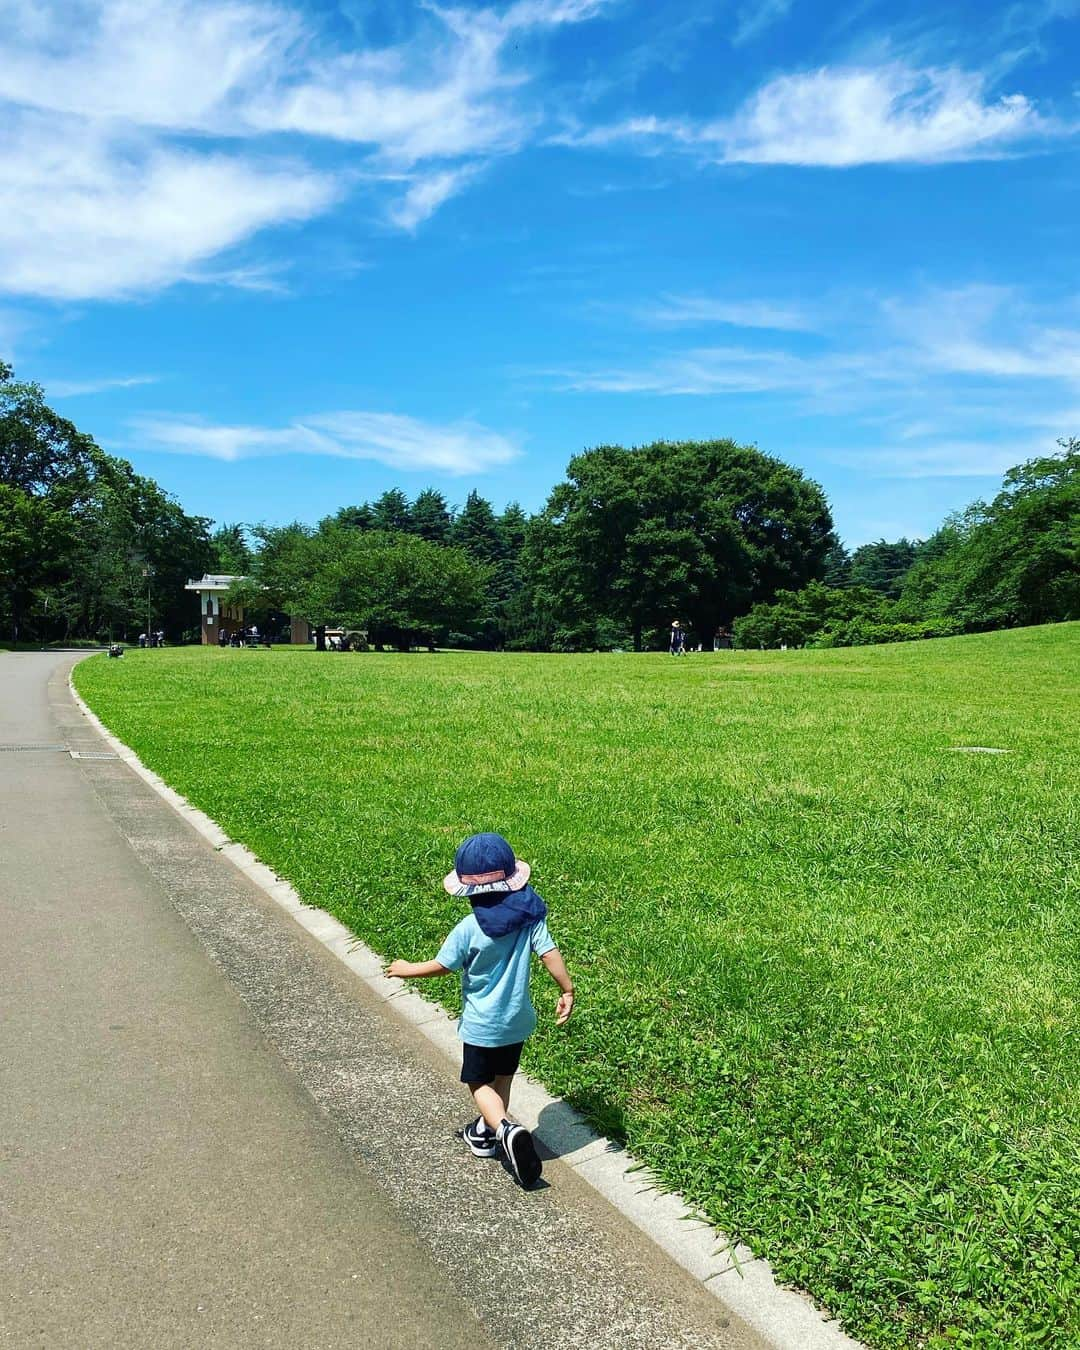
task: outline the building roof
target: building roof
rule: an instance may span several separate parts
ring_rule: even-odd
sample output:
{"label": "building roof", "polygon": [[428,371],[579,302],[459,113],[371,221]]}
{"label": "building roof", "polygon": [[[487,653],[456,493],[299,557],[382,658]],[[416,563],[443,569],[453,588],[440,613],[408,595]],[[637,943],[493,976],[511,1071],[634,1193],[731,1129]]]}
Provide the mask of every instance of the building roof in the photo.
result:
{"label": "building roof", "polygon": [[188,591],[215,592],[226,592],[233,583],[241,578],[235,575],[221,574],[206,574],[199,580],[189,580],[184,589]]}

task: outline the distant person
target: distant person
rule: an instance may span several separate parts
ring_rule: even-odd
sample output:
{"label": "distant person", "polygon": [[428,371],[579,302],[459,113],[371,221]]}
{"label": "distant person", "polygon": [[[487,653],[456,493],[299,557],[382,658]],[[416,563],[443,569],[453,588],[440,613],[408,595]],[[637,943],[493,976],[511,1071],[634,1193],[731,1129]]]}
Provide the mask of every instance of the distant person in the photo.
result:
{"label": "distant person", "polygon": [[141,632],[138,637],[138,644],[141,649],[145,649],[147,647],[148,639],[146,632]]}
{"label": "distant person", "polygon": [[669,647],[669,655],[685,655],[685,632],[679,620],[675,619],[671,624]]}
{"label": "distant person", "polygon": [[433,960],[425,962],[391,961],[386,974],[401,978],[424,978],[462,971],[463,1010],[458,1029],[464,1047],[461,1081],[468,1086],[479,1114],[459,1134],[475,1156],[488,1158],[502,1150],[521,1186],[529,1187],[541,1177],[542,1165],[530,1132],[508,1116],[510,1096],[524,1041],[535,1029],[537,1017],[529,996],[530,955],[537,955],[561,991],[555,1007],[556,1025],[564,1025],[573,1011],[574,990],[566,967],[546,924],[547,905],[528,883],[530,871],[500,834],[482,833],[467,838],[457,850],[454,868],[442,882],[448,894],[468,897],[473,912],[456,925]]}
{"label": "distant person", "polygon": [[218,638],[219,647],[225,648],[229,642],[229,633],[227,628],[223,625],[219,627]]}

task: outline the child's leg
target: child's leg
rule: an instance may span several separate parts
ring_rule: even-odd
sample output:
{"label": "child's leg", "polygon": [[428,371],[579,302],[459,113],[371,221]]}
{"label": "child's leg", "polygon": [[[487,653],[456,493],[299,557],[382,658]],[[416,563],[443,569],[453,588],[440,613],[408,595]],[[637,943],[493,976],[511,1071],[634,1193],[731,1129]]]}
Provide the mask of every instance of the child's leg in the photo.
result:
{"label": "child's leg", "polygon": [[509,1112],[510,1099],[514,1075],[510,1074],[497,1075],[491,1085],[495,1092],[503,1102],[504,1116]]}
{"label": "child's leg", "polygon": [[513,1075],[496,1075],[490,1084],[472,1083],[468,1084],[479,1113],[490,1130],[497,1130],[507,1114]]}

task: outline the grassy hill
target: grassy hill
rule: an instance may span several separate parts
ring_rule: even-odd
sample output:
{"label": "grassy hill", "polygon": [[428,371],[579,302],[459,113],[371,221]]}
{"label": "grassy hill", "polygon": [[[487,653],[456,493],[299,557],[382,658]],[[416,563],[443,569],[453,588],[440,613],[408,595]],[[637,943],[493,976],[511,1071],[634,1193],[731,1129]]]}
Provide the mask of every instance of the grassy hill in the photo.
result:
{"label": "grassy hill", "polygon": [[[114,731],[167,780],[319,904],[388,956],[427,958],[464,909],[438,886],[460,838],[476,829],[500,829],[529,861],[580,992],[574,1021],[557,1033],[545,1004],[525,1065],[621,1139],[716,1222],[772,1261],[780,1275],[811,1291],[872,1346],[1080,1345],[1080,1082],[1076,728],[1080,721],[1080,624],[885,647],[686,656],[354,655],[190,649],[93,658],[77,668],[77,686]],[[450,980],[438,992],[454,1006]]]}

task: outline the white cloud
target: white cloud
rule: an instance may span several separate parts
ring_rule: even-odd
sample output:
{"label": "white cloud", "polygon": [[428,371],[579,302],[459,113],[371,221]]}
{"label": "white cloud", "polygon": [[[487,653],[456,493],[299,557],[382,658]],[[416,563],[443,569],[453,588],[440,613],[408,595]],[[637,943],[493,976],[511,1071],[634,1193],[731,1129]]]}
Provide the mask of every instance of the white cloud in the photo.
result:
{"label": "white cloud", "polygon": [[146,385],[159,382],[160,377],[155,375],[141,375],[122,377],[106,377],[94,380],[67,381],[63,380],[47,380],[43,382],[46,386],[48,396],[52,398],[60,398],[90,395]]}
{"label": "white cloud", "polygon": [[[108,298],[146,292],[183,280],[277,289],[269,269],[231,258],[215,269],[205,264],[271,226],[310,219],[362,184],[383,205],[395,178],[410,182],[404,196],[385,208],[390,223],[411,231],[468,182],[486,157],[519,149],[535,121],[517,105],[531,74],[526,57],[514,53],[531,31],[586,20],[601,11],[606,0],[520,0],[502,12],[419,5],[414,29],[398,44],[344,52],[309,9],[262,0],[40,0],[0,0],[0,291],[55,299]],[[322,150],[319,170],[306,158],[313,139],[350,145]],[[279,160],[282,133],[293,135],[294,158],[287,164]]]}
{"label": "white cloud", "polygon": [[663,295],[656,302],[637,307],[636,315],[648,323],[665,326],[691,326],[718,324],[740,327],[794,331],[814,331],[817,323],[798,306],[753,300],[735,300],[697,295]]}
{"label": "white cloud", "polygon": [[15,358],[18,341],[34,326],[31,317],[15,309],[0,308],[0,359],[10,364]]}
{"label": "white cloud", "polygon": [[677,148],[716,163],[789,165],[843,168],[867,164],[952,162],[1002,154],[1023,144],[1070,130],[1041,116],[1028,98],[1015,93],[990,101],[983,75],[954,68],[917,69],[897,62],[877,66],[830,68],[779,76],[765,84],[728,118],[703,121],[641,117],[562,138],[570,143],[600,145],[630,142],[649,154]]}
{"label": "white cloud", "polygon": [[908,479],[937,478],[999,478],[1012,466],[1050,451],[1046,439],[1042,438],[1019,442],[965,441],[935,440],[926,445],[914,447],[906,444],[892,447],[829,452],[828,459],[835,464],[858,470],[872,477]]}
{"label": "white cloud", "polygon": [[816,321],[814,343],[774,333],[757,346],[750,332],[737,344],[669,348],[639,362],[545,370],[533,374],[563,390],[632,395],[711,398],[766,398],[773,409],[784,406],[786,416],[844,418],[844,438],[860,426],[878,442],[864,450],[826,456],[849,467],[880,476],[907,477],[991,476],[1047,448],[1047,439],[1076,432],[1080,399],[1080,306],[1067,295],[1056,295],[1052,305],[1038,303],[1013,288],[973,285],[922,290],[904,298],[844,295],[834,302],[821,297],[812,305]]}
{"label": "white cloud", "polygon": [[792,6],[792,0],[753,0],[753,3],[743,5],[738,12],[736,28],[732,38],[733,45],[741,45],[756,38],[773,24],[786,17]]}
{"label": "white cloud", "polygon": [[[1080,328],[1071,328],[1061,321],[1061,313],[1050,316],[1033,308],[1013,288],[978,285],[935,290],[913,298],[886,301],[882,311],[891,329],[913,348],[924,367],[973,376],[1080,381]],[[1059,308],[1067,313],[1067,306],[1063,299]]]}
{"label": "white cloud", "polygon": [[80,123],[28,115],[11,119],[0,133],[0,288],[10,293],[63,299],[119,297],[197,276],[196,266],[269,226],[303,220],[325,209],[338,195],[333,179],[295,164],[170,148],[136,137],[118,141]]}
{"label": "white cloud", "polygon": [[521,453],[517,446],[501,434],[471,422],[431,424],[403,415],[365,411],[341,411],[319,414],[297,420],[285,427],[211,424],[195,418],[171,416],[137,418],[130,423],[134,438],[128,448],[200,455],[229,462],[251,458],[285,454],[323,455],[354,460],[373,460],[403,471],[432,471],[456,475],[478,473],[511,461]]}
{"label": "white cloud", "polygon": [[451,197],[459,193],[475,177],[477,170],[474,165],[466,165],[459,168],[447,169],[417,177],[402,197],[390,207],[388,214],[392,223],[405,230],[412,231]]}
{"label": "white cloud", "polygon": [[781,390],[807,392],[821,383],[822,368],[784,351],[727,346],[723,347],[698,347],[656,359],[642,365],[579,371],[548,371],[564,388],[583,392],[640,393],[671,395],[755,394]]}
{"label": "white cloud", "polygon": [[47,0],[34,6],[32,23],[24,0],[0,0],[1,49],[0,100],[95,119],[118,119],[135,125],[179,130],[236,131],[243,125],[242,102],[250,91],[282,69],[303,32],[299,17],[273,5],[227,0]]}

